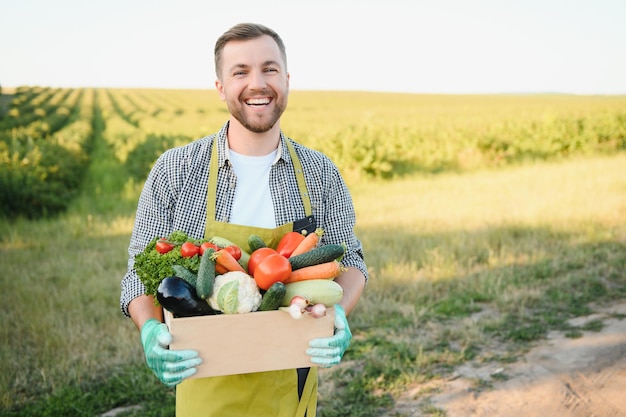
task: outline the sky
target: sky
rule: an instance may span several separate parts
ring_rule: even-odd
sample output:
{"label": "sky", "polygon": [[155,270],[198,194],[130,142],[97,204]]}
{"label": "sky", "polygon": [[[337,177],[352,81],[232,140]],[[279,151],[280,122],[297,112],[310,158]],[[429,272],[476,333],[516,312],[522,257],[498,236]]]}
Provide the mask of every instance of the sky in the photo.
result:
{"label": "sky", "polygon": [[180,0],[0,0],[0,86],[184,88],[214,89],[213,45],[220,34],[239,22],[262,23],[277,31],[286,43],[292,90],[348,90],[448,94],[539,93],[598,94],[626,94],[626,0],[316,0],[240,0],[234,1]]}

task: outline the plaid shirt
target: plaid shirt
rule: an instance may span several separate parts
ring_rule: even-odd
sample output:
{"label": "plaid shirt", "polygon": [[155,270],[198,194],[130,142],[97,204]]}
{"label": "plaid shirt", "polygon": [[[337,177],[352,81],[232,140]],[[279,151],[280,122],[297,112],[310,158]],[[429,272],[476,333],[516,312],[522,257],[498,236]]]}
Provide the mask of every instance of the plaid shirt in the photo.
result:
{"label": "plaid shirt", "polygon": [[[218,146],[218,175],[216,213],[216,221],[229,222],[235,192],[236,176],[228,159],[227,136],[228,122],[218,133],[197,140],[187,145],[171,149],[163,153],[157,160],[147,179],[139,199],[135,222],[129,246],[128,270],[121,282],[120,306],[123,313],[129,317],[128,304],[135,298],[145,293],[145,288],[134,270],[134,257],[143,250],[153,238],[169,235],[173,231],[180,230],[197,239],[204,238],[206,218],[206,204],[211,150],[214,143]],[[355,212],[350,194],[336,166],[324,154],[291,141],[302,165],[314,215],[317,221],[317,227],[323,228],[322,244],[347,244],[347,251],[342,260],[342,265],[355,267],[368,277],[361,243],[354,234]],[[270,172],[270,190],[274,206],[276,224],[280,225],[302,219],[305,214],[296,179],[293,165],[286,143],[288,139],[281,131],[278,157]]]}

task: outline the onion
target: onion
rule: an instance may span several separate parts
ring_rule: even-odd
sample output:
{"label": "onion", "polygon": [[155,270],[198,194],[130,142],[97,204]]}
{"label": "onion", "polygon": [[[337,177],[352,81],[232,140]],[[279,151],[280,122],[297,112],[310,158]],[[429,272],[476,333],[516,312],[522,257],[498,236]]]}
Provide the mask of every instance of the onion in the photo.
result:
{"label": "onion", "polygon": [[297,305],[303,312],[310,303],[309,300],[301,296],[297,295],[291,299],[290,304],[291,305]]}
{"label": "onion", "polygon": [[318,318],[322,317],[326,315],[326,308],[325,304],[321,303],[319,303],[312,306],[307,307],[307,309],[306,309],[314,318]]}
{"label": "onion", "polygon": [[289,312],[293,319],[299,319],[303,317],[303,312],[301,308],[296,304],[291,304],[288,309]]}

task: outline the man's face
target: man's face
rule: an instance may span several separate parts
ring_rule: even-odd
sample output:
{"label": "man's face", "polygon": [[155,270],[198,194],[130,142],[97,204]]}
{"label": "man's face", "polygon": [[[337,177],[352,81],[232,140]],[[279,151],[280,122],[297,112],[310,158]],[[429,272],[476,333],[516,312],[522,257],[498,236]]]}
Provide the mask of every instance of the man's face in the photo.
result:
{"label": "man's face", "polygon": [[281,116],[287,106],[289,85],[289,77],[278,46],[270,36],[263,36],[252,40],[228,42],[222,52],[221,71],[221,79],[215,82],[221,99],[225,101],[232,116],[247,129],[256,133],[263,133],[272,129]]}

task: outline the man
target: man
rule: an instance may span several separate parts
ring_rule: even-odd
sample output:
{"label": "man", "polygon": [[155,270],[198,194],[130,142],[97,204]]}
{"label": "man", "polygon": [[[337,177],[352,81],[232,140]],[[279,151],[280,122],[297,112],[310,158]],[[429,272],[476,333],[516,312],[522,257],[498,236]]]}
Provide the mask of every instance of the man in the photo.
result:
{"label": "man", "polygon": [[308,352],[314,364],[328,367],[338,364],[352,337],[346,317],[358,302],[367,279],[361,244],[354,234],[355,215],[350,195],[336,166],[321,153],[304,147],[285,137],[280,128],[280,118],[287,106],[289,85],[285,47],[279,35],[265,26],[254,24],[240,24],[230,29],[217,40],[215,47],[216,88],[220,97],[227,105],[230,115],[229,120],[218,133],[166,152],[158,159],[147,180],[140,198],[130,246],[128,271],[122,281],[121,307],[124,314],[130,316],[140,331],[148,365],[165,385],[177,385],[177,416],[274,416],[315,415],[317,396],[317,368],[278,371],[210,378],[187,379],[202,361],[210,367],[210,358],[199,358],[194,350],[172,351],[166,349],[172,339],[162,321],[162,312],[147,295],[133,268],[134,256],[143,250],[151,239],[181,230],[196,238],[222,236],[242,245],[250,234],[257,234],[267,242],[276,242],[286,231],[323,228],[322,244],[345,243],[348,249],[341,263],[348,269],[335,279],[344,289],[343,300],[336,306],[335,333],[334,337],[311,340]]}

